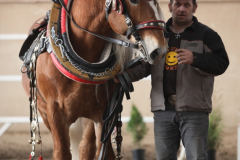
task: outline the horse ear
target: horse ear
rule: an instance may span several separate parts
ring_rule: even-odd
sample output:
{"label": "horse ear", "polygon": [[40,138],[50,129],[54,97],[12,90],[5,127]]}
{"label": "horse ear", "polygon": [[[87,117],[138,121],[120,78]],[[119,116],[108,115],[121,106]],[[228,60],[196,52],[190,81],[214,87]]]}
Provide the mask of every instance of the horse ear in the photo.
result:
{"label": "horse ear", "polygon": [[112,10],[119,12],[118,13],[118,14],[122,14],[123,10],[123,8],[121,0],[112,0]]}

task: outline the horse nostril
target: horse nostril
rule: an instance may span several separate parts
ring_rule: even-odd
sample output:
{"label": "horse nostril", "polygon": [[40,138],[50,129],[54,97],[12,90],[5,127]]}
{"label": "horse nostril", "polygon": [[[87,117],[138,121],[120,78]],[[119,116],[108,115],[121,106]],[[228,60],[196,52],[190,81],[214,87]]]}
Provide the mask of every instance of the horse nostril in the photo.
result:
{"label": "horse nostril", "polygon": [[153,59],[153,60],[157,58],[159,55],[158,49],[154,50],[150,55],[151,59]]}

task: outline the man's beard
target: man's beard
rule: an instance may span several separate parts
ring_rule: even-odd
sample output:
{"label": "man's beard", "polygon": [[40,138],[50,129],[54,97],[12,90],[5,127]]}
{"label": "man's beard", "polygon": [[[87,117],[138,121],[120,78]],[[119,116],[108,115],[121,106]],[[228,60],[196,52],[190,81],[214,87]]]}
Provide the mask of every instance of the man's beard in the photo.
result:
{"label": "man's beard", "polygon": [[188,25],[190,22],[191,24],[192,19],[187,19],[181,20],[177,18],[174,20],[177,25],[181,26]]}

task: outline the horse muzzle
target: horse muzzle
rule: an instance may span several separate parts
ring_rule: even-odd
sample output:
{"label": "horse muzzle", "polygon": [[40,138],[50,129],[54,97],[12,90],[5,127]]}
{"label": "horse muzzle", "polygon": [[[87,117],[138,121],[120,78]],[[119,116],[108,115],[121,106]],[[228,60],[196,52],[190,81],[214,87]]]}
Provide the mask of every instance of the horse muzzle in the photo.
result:
{"label": "horse muzzle", "polygon": [[158,63],[163,55],[164,55],[165,52],[160,48],[157,48],[154,50],[149,54],[147,48],[146,44],[142,41],[139,43],[138,41],[139,47],[140,55],[146,63],[147,62],[148,62],[153,65],[159,64]]}
{"label": "horse muzzle", "polygon": [[160,48],[155,49],[152,53],[151,51],[150,58],[151,63],[150,64],[154,65],[158,64],[160,60],[163,56],[164,55],[164,51]]}
{"label": "horse muzzle", "polygon": [[156,49],[150,54],[150,58],[153,60],[157,59],[160,55],[160,49]]}

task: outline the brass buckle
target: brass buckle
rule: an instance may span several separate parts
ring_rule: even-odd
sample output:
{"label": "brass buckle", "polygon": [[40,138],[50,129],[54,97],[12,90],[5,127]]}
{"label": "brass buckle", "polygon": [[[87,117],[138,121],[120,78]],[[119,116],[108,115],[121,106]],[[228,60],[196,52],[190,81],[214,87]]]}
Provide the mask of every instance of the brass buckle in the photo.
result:
{"label": "brass buckle", "polygon": [[172,95],[168,97],[168,101],[171,105],[175,106],[176,102],[176,95]]}

